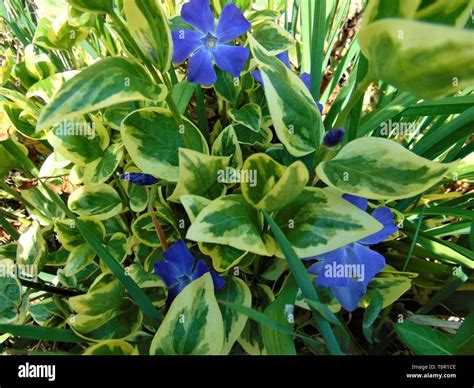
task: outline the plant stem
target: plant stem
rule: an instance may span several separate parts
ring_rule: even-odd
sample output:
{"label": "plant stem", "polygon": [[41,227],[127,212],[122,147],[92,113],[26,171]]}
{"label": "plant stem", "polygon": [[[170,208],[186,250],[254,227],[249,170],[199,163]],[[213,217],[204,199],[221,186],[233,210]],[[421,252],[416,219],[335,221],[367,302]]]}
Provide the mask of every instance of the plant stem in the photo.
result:
{"label": "plant stem", "polygon": [[154,224],[157,235],[160,241],[161,246],[164,251],[168,250],[169,247],[164,233],[161,225],[156,215],[154,208],[154,201],[156,193],[156,185],[150,189],[147,189],[148,203],[148,210],[150,214]]}
{"label": "plant stem", "polygon": [[43,283],[30,281],[22,278],[18,278],[19,282],[24,286],[38,291],[43,291],[58,295],[69,297],[74,296],[80,295],[84,294],[84,292],[73,290],[64,289],[57,287],[47,285]]}

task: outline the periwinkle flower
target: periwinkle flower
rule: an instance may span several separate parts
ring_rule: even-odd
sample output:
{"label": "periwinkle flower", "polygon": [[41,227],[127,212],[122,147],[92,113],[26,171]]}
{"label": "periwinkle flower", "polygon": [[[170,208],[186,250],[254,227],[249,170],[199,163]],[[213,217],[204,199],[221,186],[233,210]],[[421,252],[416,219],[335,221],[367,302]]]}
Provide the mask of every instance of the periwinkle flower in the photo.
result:
{"label": "periwinkle flower", "polygon": [[224,280],[213,271],[209,270],[204,260],[199,260],[194,266],[195,259],[184,241],[180,240],[172,245],[164,253],[164,260],[155,263],[155,274],[159,276],[165,283],[168,289],[168,300],[171,301],[191,282],[210,272],[214,283],[214,287],[216,291],[224,286]]}
{"label": "periwinkle flower", "polygon": [[[284,51],[276,56],[287,68],[291,70],[291,65],[290,63],[288,51]],[[305,72],[301,74],[300,79],[304,83],[308,90],[311,90],[311,75]],[[263,87],[264,87],[263,79],[260,70],[257,69],[251,72],[251,74],[256,81]],[[321,114],[323,113],[323,105],[317,101],[316,103]]]}
{"label": "periwinkle flower", "polygon": [[[358,304],[367,291],[367,287],[370,282],[386,265],[385,258],[379,253],[367,247],[369,245],[377,244],[383,241],[398,230],[393,220],[394,215],[388,207],[383,206],[374,210],[371,215],[384,226],[381,230],[363,239],[317,257],[310,258],[320,260],[308,268],[308,272],[318,275],[316,286],[330,287],[334,295],[344,309],[348,311],[356,310]],[[365,198],[344,194],[342,197],[365,212],[369,203]]]}
{"label": "periwinkle flower", "polygon": [[149,186],[154,184],[158,182],[158,180],[153,176],[148,174],[142,173],[127,173],[129,172],[120,174],[120,179],[142,186]]}
{"label": "periwinkle flower", "polygon": [[327,147],[332,148],[330,147],[335,147],[342,143],[344,139],[345,135],[345,129],[343,128],[333,128],[332,130],[328,131],[325,135],[323,140],[323,144]]}
{"label": "periwinkle flower", "polygon": [[251,26],[237,6],[232,3],[227,4],[223,9],[216,27],[209,0],[191,0],[182,7],[181,16],[183,20],[196,29],[171,31],[174,45],[174,52],[173,61],[178,64],[189,58],[188,82],[207,85],[215,84],[217,77],[213,64],[213,60],[217,66],[235,77],[239,76],[249,56],[249,50],[241,46],[232,46],[225,43],[235,39],[249,30]]}

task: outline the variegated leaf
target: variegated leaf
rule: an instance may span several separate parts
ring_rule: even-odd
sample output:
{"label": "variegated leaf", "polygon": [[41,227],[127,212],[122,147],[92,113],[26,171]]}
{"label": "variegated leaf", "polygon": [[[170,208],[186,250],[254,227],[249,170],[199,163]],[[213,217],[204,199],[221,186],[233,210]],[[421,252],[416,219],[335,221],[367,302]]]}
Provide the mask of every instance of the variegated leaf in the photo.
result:
{"label": "variegated leaf", "polygon": [[274,56],[290,49],[295,43],[294,37],[283,28],[278,25],[276,21],[272,20],[265,20],[255,26],[253,35],[256,41],[267,50],[269,54]]}
{"label": "variegated leaf", "polygon": [[212,148],[211,154],[215,156],[230,156],[230,161],[229,165],[235,168],[239,168],[242,166],[243,162],[242,152],[237,135],[236,134],[233,126],[228,126],[218,136],[213,143]]}
{"label": "variegated leaf", "polygon": [[[298,198],[277,213],[274,220],[278,224],[300,258],[308,258],[332,251],[350,243],[357,241],[380,230],[382,226],[377,220],[328,189],[310,188],[305,188]],[[276,256],[284,257],[277,247]]]}
{"label": "variegated leaf", "polygon": [[166,86],[153,84],[151,79],[142,66],[130,59],[122,57],[111,57],[103,59],[82,71],[66,83],[42,112],[38,121],[36,130],[41,131],[61,121],[123,102],[141,100],[161,101],[167,96]]}
{"label": "variegated leaf", "polygon": [[87,244],[83,244],[76,247],[69,253],[67,261],[64,270],[65,275],[69,277],[75,275],[84,269],[94,261],[96,254],[94,250]]}
{"label": "variegated leaf", "polygon": [[257,178],[255,182],[247,181],[242,181],[241,185],[242,193],[247,201],[258,209],[263,209],[272,212],[284,207],[298,197],[308,182],[309,176],[308,172],[303,163],[298,161],[294,163],[288,168],[276,162],[269,156],[265,154],[254,154],[246,160],[243,166],[242,171],[255,172]]}
{"label": "variegated leaf", "polygon": [[[227,355],[231,350],[234,344],[240,336],[246,324],[248,317],[237,312],[224,304],[220,304],[219,307],[222,314],[224,325],[224,344],[222,352],[223,355]],[[226,279],[225,287],[218,292],[217,297],[220,302],[221,301],[233,303],[250,308],[252,304],[252,296],[249,288],[243,280],[233,276]]]}
{"label": "variegated leaf", "polygon": [[[179,174],[179,159],[178,154],[179,148],[187,148],[207,154],[209,153],[207,143],[198,128],[188,119],[184,118],[182,128],[177,124],[170,111],[162,108],[145,108],[132,113],[123,120],[121,127],[121,133],[124,144],[134,163],[144,172],[172,182],[177,182]],[[186,144],[184,136],[185,132],[191,144]]]}
{"label": "variegated leaf", "polygon": [[74,311],[81,314],[90,315],[98,315],[108,310],[113,309],[120,300],[124,297],[126,292],[124,287],[116,277],[110,273],[106,273],[98,276],[90,287],[87,293],[69,298],[69,304]]}
{"label": "variegated leaf", "polygon": [[48,250],[47,244],[43,236],[43,233],[38,222],[34,221],[28,229],[22,234],[18,240],[18,245],[17,249],[16,262],[18,265],[31,266],[35,266],[38,272],[42,269],[46,261]]}
{"label": "variegated leaf", "polygon": [[[70,219],[56,220],[54,226],[57,236],[63,247],[70,251],[77,247],[86,243],[76,226],[75,220]],[[103,223],[97,220],[92,218],[80,217],[80,219],[97,238],[102,241],[105,237],[106,232]]]}
{"label": "variegated leaf", "polygon": [[214,286],[210,273],[206,273],[201,277],[193,281],[181,291],[171,305],[151,344],[150,355],[220,355],[224,344],[224,326],[222,316],[214,294]]}
{"label": "variegated leaf", "polygon": [[267,146],[271,142],[273,138],[273,134],[271,130],[267,127],[261,127],[260,130],[256,132],[245,126],[239,124],[233,125],[236,135],[238,139],[240,144],[250,145]]}
{"label": "variegated leaf", "polygon": [[0,86],[2,86],[9,80],[13,66],[14,62],[13,51],[9,48],[8,48],[4,51],[2,51],[2,57],[4,58],[0,66]]}
{"label": "variegated leaf", "polygon": [[380,20],[370,24],[357,35],[363,54],[369,59],[369,71],[371,76],[391,84],[402,90],[411,92],[423,98],[431,99],[453,94],[474,83],[474,52],[472,45],[474,34],[473,30],[464,30],[452,27],[416,21],[389,18]]}
{"label": "variegated leaf", "polygon": [[145,293],[150,301],[154,304],[153,305],[159,308],[165,305],[167,298],[168,294],[167,289],[165,283],[161,279],[161,278],[150,272],[146,272],[142,266],[138,263],[134,263],[129,267],[127,268],[127,272],[130,276]]}
{"label": "variegated leaf", "polygon": [[[136,238],[145,245],[157,248],[161,246],[152,217],[149,213],[145,213],[136,219],[133,223],[131,227],[133,233]],[[163,215],[164,207],[155,208],[156,215],[162,227],[164,233],[169,243],[179,240],[179,233],[176,228],[176,226],[167,218]]]}
{"label": "variegated leaf", "polygon": [[264,48],[249,35],[249,39],[251,50],[261,72],[265,87],[265,93],[273,124],[278,137],[292,155],[297,156],[303,156],[318,150],[324,133],[324,129],[319,110],[309,91],[300,78],[275,57],[270,55]]}
{"label": "variegated leaf", "polygon": [[229,112],[229,117],[236,122],[249,128],[255,132],[259,132],[261,126],[262,114],[260,106],[254,103],[249,103],[238,109],[231,109]]}
{"label": "variegated leaf", "polygon": [[97,160],[103,157],[104,153],[100,146],[98,137],[96,137],[94,126],[84,120],[80,119],[78,120],[68,120],[64,121],[52,130],[48,132],[47,137],[49,143],[53,146],[55,151],[74,163],[84,166]]}
{"label": "variegated leaf", "polygon": [[166,72],[169,68],[173,54],[173,47],[169,25],[166,15],[159,0],[124,0],[123,5],[123,9],[130,32],[140,48],[147,58],[162,72]]}
{"label": "variegated leaf", "polygon": [[89,187],[84,186],[74,191],[70,196],[68,200],[68,207],[74,212],[82,216],[92,217],[101,220],[105,220],[114,216],[120,213],[122,209],[122,202],[117,192],[110,186],[106,184],[100,184]]}
{"label": "variegated leaf", "polygon": [[[219,272],[224,272],[237,265],[245,258],[248,258],[251,254],[229,246],[225,245],[198,242],[200,251],[204,254],[211,257],[213,266],[214,269]],[[180,197],[181,203],[185,209],[190,220],[194,222],[199,213],[212,201],[204,197],[200,197],[195,195],[184,195]]]}
{"label": "variegated leaf", "polygon": [[391,140],[371,137],[372,138],[360,138],[347,144],[333,160],[319,164],[317,168],[317,175],[327,184],[344,193],[348,193],[372,199],[397,199],[408,198],[420,194],[429,189],[437,183],[453,168],[455,164],[441,164],[419,157],[399,144]]}
{"label": "variegated leaf", "polygon": [[117,143],[112,145],[104,151],[103,157],[94,161],[86,166],[83,177],[84,184],[89,185],[104,183],[111,177],[123,159],[124,153],[124,148],[122,143]]}
{"label": "variegated leaf", "polygon": [[110,339],[126,339],[137,333],[142,324],[143,316],[137,305],[136,306],[130,298],[124,298],[120,301],[115,301],[114,307],[102,313],[95,315],[80,314],[73,315],[69,318],[68,323],[76,334],[86,339],[94,341]]}
{"label": "variegated leaf", "polygon": [[139,354],[138,353],[137,349],[129,343],[123,340],[105,340],[97,343],[89,347],[84,351],[83,355],[98,356],[119,356]]}
{"label": "variegated leaf", "polygon": [[268,255],[267,249],[264,241],[261,235],[262,229],[262,221],[261,216],[258,211],[246,202],[243,196],[239,195],[231,195],[219,198],[213,201],[201,211],[189,229],[187,234],[187,238],[194,241],[201,242],[227,245],[240,250],[251,252],[260,255]]}
{"label": "variegated leaf", "polygon": [[183,148],[179,149],[179,179],[176,187],[169,199],[170,201],[179,202],[180,197],[187,194],[200,195],[210,199],[214,199],[224,194],[226,190],[223,180],[220,180],[221,173],[228,167],[230,161],[230,157],[211,156]]}

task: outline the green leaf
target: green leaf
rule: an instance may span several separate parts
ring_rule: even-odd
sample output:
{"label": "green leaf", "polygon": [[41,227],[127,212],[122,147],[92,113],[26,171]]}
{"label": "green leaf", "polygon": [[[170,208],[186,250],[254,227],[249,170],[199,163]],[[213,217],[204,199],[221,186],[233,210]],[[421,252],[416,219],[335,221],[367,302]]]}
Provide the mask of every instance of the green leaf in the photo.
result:
{"label": "green leaf", "polygon": [[48,327],[41,327],[30,325],[22,325],[0,324],[0,332],[5,333],[9,333],[14,336],[36,340],[45,341],[51,341],[71,343],[82,343],[86,342],[84,339],[79,337],[70,330],[60,329]]}
{"label": "green leaf", "polygon": [[151,344],[150,355],[220,355],[224,344],[224,328],[223,319],[214,294],[214,287],[211,275],[207,273],[192,282],[181,291],[171,305]]}
{"label": "green leaf", "polygon": [[278,137],[291,154],[295,156],[303,156],[317,151],[321,143],[324,131],[319,110],[310,93],[300,78],[275,57],[271,55],[249,35],[249,39],[251,50],[261,72],[265,87],[265,94],[275,130]]}
{"label": "green leaf", "polygon": [[288,168],[274,161],[269,155],[259,153],[253,155],[246,160],[243,166],[242,171],[255,174],[255,181],[247,180],[242,180],[241,185],[242,193],[247,201],[258,209],[264,209],[271,212],[281,209],[296,199],[301,194],[309,179],[308,171],[303,163],[298,161],[289,166]]}
{"label": "green leaf", "polygon": [[14,62],[13,51],[9,48],[8,48],[3,52],[4,60],[0,68],[0,86],[2,86],[9,80],[13,66]]}
{"label": "green leaf", "polygon": [[[182,126],[178,125],[170,111],[162,108],[145,108],[133,112],[123,120],[121,127],[121,133],[124,144],[134,163],[144,172],[172,182],[177,182],[179,174],[179,159],[178,154],[180,148],[190,148],[195,151],[209,154],[207,143],[198,128],[188,119],[184,118]],[[191,144],[186,144],[184,138],[185,132]]]}
{"label": "green leaf", "polygon": [[122,57],[111,57],[103,59],[80,72],[80,73],[64,84],[53,100],[42,111],[36,127],[37,132],[47,128],[61,121],[110,106],[124,102],[141,100],[164,101],[168,91],[165,86],[153,84],[150,78],[142,66],[130,59]]}
{"label": "green leaf", "polygon": [[456,353],[458,355],[474,355],[474,312],[471,312],[465,319],[459,328],[454,339],[456,343],[457,348]]}
{"label": "green leaf", "polygon": [[363,333],[368,342],[372,344],[373,343],[372,336],[372,327],[379,314],[382,309],[383,305],[383,298],[380,292],[375,289],[369,304],[367,308],[364,312],[363,320],[362,325]]}
{"label": "green leaf", "polygon": [[256,41],[273,56],[289,50],[295,43],[295,41],[291,35],[285,29],[281,27],[273,20],[265,20],[262,22],[257,24],[254,28],[253,36]]}
{"label": "green leaf", "polygon": [[254,103],[249,103],[238,109],[231,109],[229,112],[229,117],[236,122],[249,128],[255,132],[259,132],[262,118],[262,114],[260,106]]}
{"label": "green leaf", "polygon": [[[342,198],[338,194],[327,189],[305,188],[297,199],[282,209],[275,215],[274,220],[283,232],[298,256],[305,258],[316,256],[339,248],[352,242],[357,241],[380,230],[382,225],[367,213],[361,210]],[[277,257],[283,257],[282,252],[277,252]]]}
{"label": "green leaf", "polygon": [[271,142],[273,138],[273,134],[271,130],[267,127],[261,127],[258,133],[245,126],[239,124],[233,125],[236,135],[240,144],[250,145],[267,146]]}
{"label": "green leaf", "polygon": [[453,94],[474,83],[474,49],[472,51],[473,31],[416,21],[387,18],[370,24],[359,32],[358,37],[362,52],[369,59],[369,72],[371,76],[391,84],[403,91],[409,91],[423,98],[431,99]]}
{"label": "green leaf", "polygon": [[129,31],[146,57],[162,72],[166,72],[170,66],[173,53],[173,46],[167,16],[158,0],[125,0],[123,3],[123,10]]}
{"label": "green leaf", "polygon": [[239,78],[234,78],[231,74],[221,70],[217,69],[216,71],[217,75],[217,79],[214,87],[217,93],[220,97],[234,105],[237,105],[241,87]]}
{"label": "green leaf", "polygon": [[226,193],[226,188],[223,180],[219,178],[228,166],[230,161],[229,157],[212,156],[204,154],[184,148],[179,148],[179,179],[176,187],[169,199],[171,202],[178,202],[182,195],[190,194],[202,196],[210,199],[214,199]]}
{"label": "green leaf", "polygon": [[268,255],[266,247],[261,235],[262,226],[258,211],[250,206],[241,195],[231,195],[219,198],[213,201],[201,211],[187,232],[187,238],[194,241],[227,245],[238,249],[255,253],[261,255]]}
{"label": "green leaf", "polygon": [[425,7],[419,10],[415,15],[415,19],[423,21],[448,25],[453,25],[459,28],[463,28],[470,17],[473,4],[472,0],[459,0],[455,1],[447,0],[435,0]]}
{"label": "green leaf", "polygon": [[452,337],[438,330],[427,327],[417,325],[405,319],[402,323],[397,323],[395,327],[396,332],[402,341],[417,355],[453,355],[455,352],[455,344]]}
{"label": "green leaf", "polygon": [[408,198],[420,194],[429,189],[437,183],[453,168],[455,164],[439,164],[417,156],[399,144],[389,139],[373,138],[360,138],[345,145],[335,158],[330,161],[322,163],[316,168],[317,175],[328,185],[342,192],[372,199],[397,199]]}
{"label": "green leaf", "polygon": [[96,13],[111,13],[113,10],[113,0],[67,0],[67,2],[73,6],[73,7],[83,11],[91,12]]}
{"label": "green leaf", "polygon": [[[288,331],[292,331],[292,322],[294,318],[287,315],[287,306],[294,306],[296,301],[296,297],[298,290],[296,283],[291,276],[285,283],[276,299],[268,306],[266,308],[264,312],[268,317],[286,327]],[[265,348],[269,355],[296,355],[296,351],[294,342],[293,335],[284,334],[266,325],[262,326],[262,335]]]}
{"label": "green leaf", "polygon": [[84,186],[76,190],[69,196],[68,203],[68,208],[81,216],[92,217],[98,220],[105,220],[119,214],[122,210],[122,202],[117,192],[110,186],[106,184],[98,184],[100,185],[89,186]]}
{"label": "green leaf", "polygon": [[89,29],[84,25],[75,26],[69,23],[67,9],[64,9],[62,13],[58,15],[52,20],[46,17],[39,19],[38,24],[33,39],[34,44],[50,50],[71,50],[73,46],[79,43],[87,37],[89,33]]}
{"label": "green leaf", "polygon": [[[224,327],[224,346],[221,354],[226,355],[230,352],[234,344],[240,336],[247,322],[247,316],[241,314],[230,308],[225,304],[220,303],[219,306],[223,319]],[[217,296],[220,302],[223,301],[241,305],[242,306],[251,307],[252,302],[252,298],[250,290],[246,283],[242,280],[236,277],[227,277],[225,287],[220,290]]]}

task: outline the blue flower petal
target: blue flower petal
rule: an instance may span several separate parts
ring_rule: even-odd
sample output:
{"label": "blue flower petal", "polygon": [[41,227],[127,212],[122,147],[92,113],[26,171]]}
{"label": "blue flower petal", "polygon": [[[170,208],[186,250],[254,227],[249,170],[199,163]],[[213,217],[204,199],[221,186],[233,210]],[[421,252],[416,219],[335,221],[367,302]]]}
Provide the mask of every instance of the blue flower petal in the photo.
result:
{"label": "blue flower petal", "polygon": [[217,25],[216,33],[219,43],[225,43],[238,37],[250,29],[251,25],[244,16],[239,8],[233,3],[228,3],[223,9]]}
{"label": "blue flower petal", "polygon": [[305,72],[306,73],[302,73],[300,77],[303,83],[304,83],[308,90],[311,90],[311,76],[310,74]]}
{"label": "blue flower petal", "polygon": [[353,280],[352,279],[347,287],[336,287],[332,288],[334,295],[341,305],[346,311],[353,311],[357,308],[358,304],[367,291],[365,286],[360,282]]}
{"label": "blue flower petal", "polygon": [[119,175],[120,179],[142,186],[147,186],[152,185],[158,182],[158,180],[153,176],[148,174],[142,173],[123,173]]}
{"label": "blue flower petal", "polygon": [[217,79],[216,73],[213,66],[211,54],[208,50],[200,49],[191,58],[189,62],[188,81],[192,83],[208,85],[211,85],[215,83]]}
{"label": "blue flower petal", "polygon": [[193,267],[195,259],[184,241],[181,240],[170,246],[164,253],[164,260],[155,263],[155,274],[159,276],[165,283],[168,289],[169,301],[173,300],[189,283],[199,278],[206,273],[211,272],[215,290],[220,289],[224,284],[224,280],[215,273],[208,269],[204,260],[199,260],[193,271]]}
{"label": "blue flower petal", "polygon": [[229,73],[233,76],[236,77],[240,76],[240,74],[249,56],[249,50],[244,47],[238,46],[218,45],[215,51],[213,51],[213,56],[217,66],[223,70]]}
{"label": "blue flower petal", "polygon": [[377,244],[387,239],[391,235],[395,233],[399,229],[393,220],[394,215],[388,207],[383,206],[374,210],[371,215],[378,221],[383,225],[383,229],[359,241],[359,243],[366,245],[370,245]]}
{"label": "blue flower petal", "polygon": [[333,128],[325,134],[323,141],[323,142],[326,147],[333,147],[337,146],[343,142],[345,136],[345,132],[344,128]]}
{"label": "blue flower petal", "polygon": [[201,34],[193,30],[180,30],[178,31],[172,31],[172,36],[174,48],[173,62],[178,63],[183,62],[202,45],[201,38]]}
{"label": "blue flower petal", "polygon": [[276,56],[282,63],[284,63],[287,68],[291,69],[291,63],[290,65],[289,55],[288,51],[284,51]]}
{"label": "blue flower petal", "polygon": [[348,201],[352,204],[356,206],[363,211],[366,211],[368,206],[368,200],[365,198],[349,194],[343,194],[342,197],[343,198]]}
{"label": "blue flower petal", "polygon": [[263,88],[263,79],[260,70],[257,69],[253,71],[252,70],[251,74],[255,81],[261,85],[262,85]]}
{"label": "blue flower petal", "polygon": [[205,34],[205,33],[214,31],[215,24],[214,21],[214,17],[211,9],[209,0],[191,0],[182,6],[181,16],[186,22]]}

